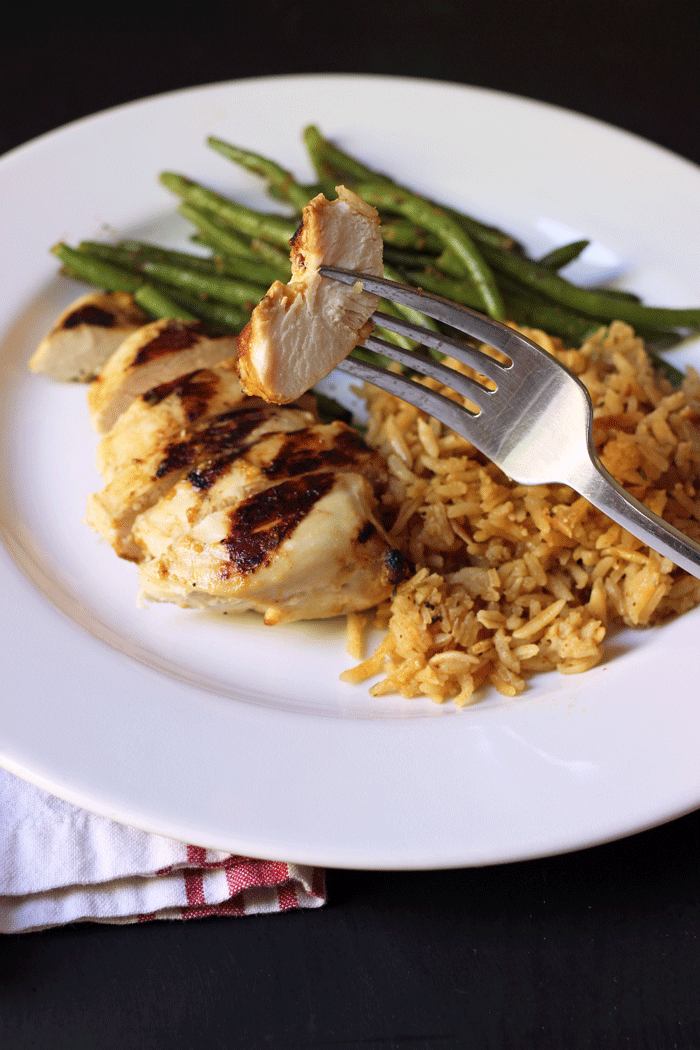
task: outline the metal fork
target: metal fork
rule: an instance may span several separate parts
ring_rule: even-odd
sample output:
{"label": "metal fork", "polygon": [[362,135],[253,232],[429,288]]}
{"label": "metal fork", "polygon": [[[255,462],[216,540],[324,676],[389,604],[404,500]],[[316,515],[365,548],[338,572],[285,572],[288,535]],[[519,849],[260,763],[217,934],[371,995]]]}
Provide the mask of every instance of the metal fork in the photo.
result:
{"label": "metal fork", "polygon": [[429,414],[465,438],[503,470],[508,477],[521,484],[561,483],[568,485],[637,538],[700,579],[700,545],[656,515],[626,491],[605,468],[596,453],[592,438],[593,409],[589,394],[581,381],[551,355],[507,326],[460,305],[401,284],[360,273],[329,267],[320,267],[322,275],[351,285],[360,280],[364,290],[401,305],[411,308],[502,352],[509,360],[504,364],[457,337],[437,333],[399,318],[376,312],[372,318],[378,326],[409,338],[460,361],[491,382],[491,388],[443,364],[398,347],[374,335],[363,346],[434,379],[468,399],[477,408],[475,412],[406,377],[361,360],[346,357],[337,370],[384,389]]}

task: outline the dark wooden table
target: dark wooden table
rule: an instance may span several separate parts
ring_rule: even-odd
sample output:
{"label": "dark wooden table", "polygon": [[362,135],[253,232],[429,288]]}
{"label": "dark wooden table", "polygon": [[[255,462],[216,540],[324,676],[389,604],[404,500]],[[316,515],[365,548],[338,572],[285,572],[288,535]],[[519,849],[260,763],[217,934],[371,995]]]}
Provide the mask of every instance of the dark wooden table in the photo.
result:
{"label": "dark wooden table", "polygon": [[[116,927],[86,925],[0,939],[0,1045],[4,1050],[110,1048],[355,1048],[379,1050],[469,1047],[700,1048],[700,812],[625,840],[565,856],[490,868],[431,872],[328,871],[328,906],[322,910],[252,918]],[[253,75],[292,72],[376,72],[443,79],[502,89],[567,107],[631,130],[700,164],[700,6],[696,0],[528,0],[390,2],[356,6],[272,1],[240,11],[232,4],[86,10],[14,8],[16,23],[3,27],[0,104],[0,152],[76,118],[131,99],[180,87]]]}

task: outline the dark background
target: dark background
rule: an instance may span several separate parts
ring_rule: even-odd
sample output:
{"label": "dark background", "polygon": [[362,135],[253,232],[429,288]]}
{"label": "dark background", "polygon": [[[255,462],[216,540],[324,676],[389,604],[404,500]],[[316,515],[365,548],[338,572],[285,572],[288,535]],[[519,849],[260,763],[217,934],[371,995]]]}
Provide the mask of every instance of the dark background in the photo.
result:
{"label": "dark background", "polygon": [[[366,1050],[479,1048],[700,1048],[700,813],[623,841],[561,857],[490,868],[440,872],[328,872],[328,905],[322,910],[258,917],[116,927],[86,925],[0,940],[0,1044],[4,1050],[107,1048],[360,1048]],[[618,125],[700,163],[699,0],[538,0],[450,3],[445,0],[355,5],[270,1],[241,7],[185,4],[153,7],[13,9],[16,21],[3,27],[0,73],[0,153],[76,118],[140,97],[207,82],[278,73],[347,72],[413,75],[491,87],[558,104]]]}

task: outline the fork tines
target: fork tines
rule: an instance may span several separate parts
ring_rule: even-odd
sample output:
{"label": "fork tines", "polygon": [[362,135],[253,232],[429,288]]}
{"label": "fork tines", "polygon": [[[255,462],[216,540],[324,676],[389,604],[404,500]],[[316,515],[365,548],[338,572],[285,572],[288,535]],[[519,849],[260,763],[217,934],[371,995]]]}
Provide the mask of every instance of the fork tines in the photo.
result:
{"label": "fork tines", "polygon": [[[378,327],[410,339],[430,350],[459,361],[478,374],[473,378],[420,353],[401,348],[375,334],[365,341],[364,347],[406,367],[412,372],[429,377],[468,399],[471,404],[461,409],[476,417],[486,404],[484,398],[495,392],[512,366],[512,360],[502,363],[462,339],[433,331],[419,324],[377,311],[372,318]],[[436,296],[381,278],[330,267],[320,267],[320,274],[347,284],[361,282],[364,290],[420,313],[486,343],[496,340],[500,350],[503,345],[503,326],[495,324],[488,318]],[[415,404],[424,411],[443,411],[452,402],[437,392],[418,385],[409,378],[387,370],[376,364],[350,357],[340,364],[337,370],[374,384]]]}

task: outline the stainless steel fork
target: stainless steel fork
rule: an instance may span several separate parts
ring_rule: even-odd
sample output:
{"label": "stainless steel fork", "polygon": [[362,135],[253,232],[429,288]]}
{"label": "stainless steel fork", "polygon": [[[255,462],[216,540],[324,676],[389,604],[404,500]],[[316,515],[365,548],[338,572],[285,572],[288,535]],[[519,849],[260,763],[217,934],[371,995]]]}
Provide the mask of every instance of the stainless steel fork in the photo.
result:
{"label": "stainless steel fork", "polygon": [[502,352],[509,360],[504,364],[464,341],[379,312],[372,318],[378,326],[409,338],[460,361],[491,382],[488,386],[436,361],[402,349],[373,334],[363,346],[434,379],[468,399],[478,410],[473,412],[423,385],[374,364],[348,357],[337,367],[340,371],[380,387],[428,413],[465,438],[502,469],[507,476],[521,484],[563,483],[568,485],[629,532],[679,566],[700,579],[700,545],[670,525],[629,494],[602,465],[592,441],[593,406],[584,384],[545,350],[507,326],[447,300],[385,279],[330,267],[320,267],[322,275],[349,284],[361,281],[364,289],[394,303],[411,308]]}

